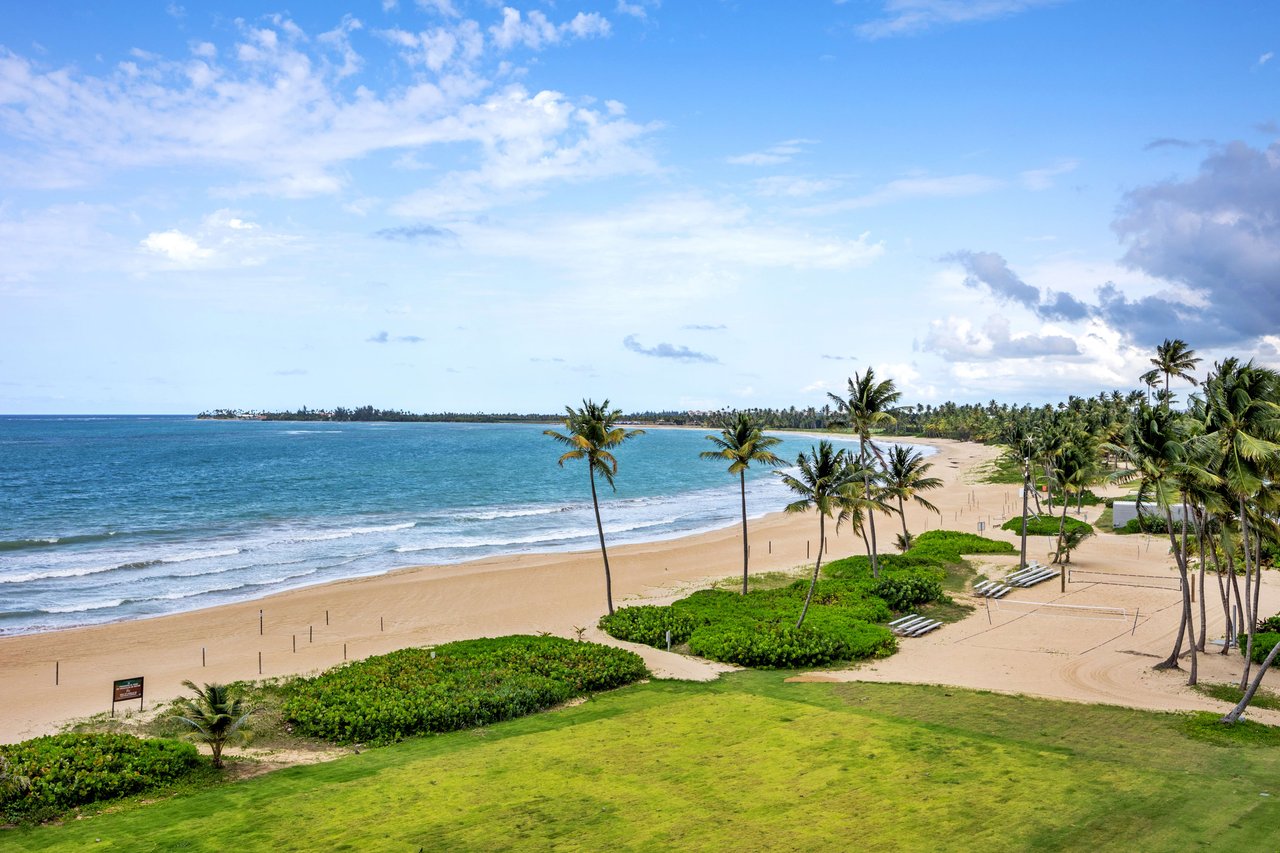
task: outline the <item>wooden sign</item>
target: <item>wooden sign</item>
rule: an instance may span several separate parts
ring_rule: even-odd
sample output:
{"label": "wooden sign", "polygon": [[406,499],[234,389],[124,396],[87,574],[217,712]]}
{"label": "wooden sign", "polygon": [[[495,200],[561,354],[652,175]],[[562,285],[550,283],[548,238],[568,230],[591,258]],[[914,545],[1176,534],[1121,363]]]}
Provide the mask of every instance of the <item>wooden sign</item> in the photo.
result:
{"label": "wooden sign", "polygon": [[135,700],[140,701],[140,711],[143,707],[144,695],[144,677],[139,677],[117,680],[113,682],[112,716],[114,716],[114,710],[116,702]]}

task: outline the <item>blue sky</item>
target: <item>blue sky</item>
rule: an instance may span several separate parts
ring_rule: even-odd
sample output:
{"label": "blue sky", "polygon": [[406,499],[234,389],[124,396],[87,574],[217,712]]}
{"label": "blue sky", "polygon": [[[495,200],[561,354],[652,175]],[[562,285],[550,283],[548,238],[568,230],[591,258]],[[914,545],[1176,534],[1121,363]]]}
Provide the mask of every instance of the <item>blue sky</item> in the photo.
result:
{"label": "blue sky", "polygon": [[1209,360],[1233,353],[1280,365],[1279,9],[1270,3],[903,0],[784,3],[641,1],[526,3],[402,0],[359,4],[310,2],[294,9],[257,3],[28,4],[7,14],[0,49],[0,412],[192,412],[212,407],[277,408],[363,404],[420,411],[555,411],[584,397],[608,398],[624,409],[817,405],[867,365],[898,382],[907,401],[1048,401],[1136,385],[1157,342],[1180,336]]}

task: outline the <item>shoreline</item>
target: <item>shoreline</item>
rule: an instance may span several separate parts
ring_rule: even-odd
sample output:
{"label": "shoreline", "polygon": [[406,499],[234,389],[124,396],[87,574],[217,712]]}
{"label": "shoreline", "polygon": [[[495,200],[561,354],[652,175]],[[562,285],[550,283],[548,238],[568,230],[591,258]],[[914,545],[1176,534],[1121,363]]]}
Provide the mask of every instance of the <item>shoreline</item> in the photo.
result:
{"label": "shoreline", "polygon": [[[0,743],[56,732],[66,723],[109,710],[112,680],[144,676],[148,708],[183,693],[182,681],[225,682],[313,673],[352,660],[403,648],[476,637],[543,632],[618,644],[639,652],[657,677],[711,679],[730,667],[612,640],[593,626],[605,611],[603,572],[598,551],[524,553],[442,565],[408,567],[381,574],[284,591],[254,600],[157,617],[0,638]],[[1055,581],[1021,592],[989,614],[979,598],[971,615],[921,638],[903,640],[897,654],[842,671],[811,674],[819,680],[878,680],[933,683],[1160,710],[1227,710],[1225,706],[1186,687],[1184,671],[1153,672],[1149,666],[1167,654],[1178,628],[1177,592],[1110,585],[1078,581],[1061,594]],[[717,580],[741,576],[741,530],[738,523],[708,533],[610,547],[616,606],[668,602]],[[1018,539],[998,526],[1017,504],[1017,485],[973,483],[974,468],[999,456],[998,448],[948,439],[903,439],[936,448],[931,470],[945,485],[928,495],[942,517],[908,506],[907,523],[914,533],[940,528],[975,532],[983,520],[988,538]],[[776,512],[751,522],[751,572],[791,570],[813,561],[818,526],[815,515]],[[1157,537],[1098,534],[1072,554],[1072,566],[1082,572],[1168,576],[1172,562]],[[1204,681],[1238,679],[1240,657],[1202,656],[1201,670]],[[866,551],[848,528],[829,533],[825,562]],[[1132,626],[1102,619],[1039,618],[1090,607],[1124,611]],[[1018,557],[985,555],[973,559],[979,571],[1000,577]],[[1280,584],[1265,577],[1262,612],[1280,609]],[[1210,591],[1209,638],[1220,635],[1222,612]],[[892,516],[879,524],[881,542],[890,542],[902,523]],[[1028,539],[1028,557],[1045,561],[1046,537]],[[1280,712],[1250,711],[1253,719],[1280,723]]]}
{"label": "shoreline", "polygon": [[[351,660],[414,645],[426,645],[473,637],[545,631],[571,637],[580,626],[591,631],[606,609],[599,549],[570,552],[527,552],[448,564],[408,566],[377,575],[340,580],[275,593],[260,598],[160,616],[0,637],[0,742],[10,742],[55,731],[60,724],[110,709],[111,681],[142,675],[146,680],[146,706],[182,694],[182,680],[205,682],[266,678],[311,673]],[[741,573],[741,527],[737,522],[705,533],[610,546],[616,606],[667,596]],[[750,522],[752,572],[791,569],[816,557],[817,517],[773,512]],[[951,457],[995,454],[991,448],[928,440],[940,452],[930,457],[940,475]],[[862,542],[847,529],[828,533],[829,560],[863,552]],[[924,530],[924,518],[912,526]]]}

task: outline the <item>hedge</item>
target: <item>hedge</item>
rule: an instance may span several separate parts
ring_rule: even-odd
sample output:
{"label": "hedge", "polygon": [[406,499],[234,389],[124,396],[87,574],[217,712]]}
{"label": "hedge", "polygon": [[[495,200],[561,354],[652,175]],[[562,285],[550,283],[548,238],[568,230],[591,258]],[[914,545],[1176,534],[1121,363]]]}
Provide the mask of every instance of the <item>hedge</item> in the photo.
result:
{"label": "hedge", "polygon": [[7,760],[12,775],[26,778],[29,784],[25,790],[0,791],[0,819],[9,822],[45,820],[78,806],[115,799],[170,784],[190,774],[202,763],[199,754],[193,744],[167,739],[143,739],[121,733],[75,733],[41,737],[0,748],[0,752]]}
{"label": "hedge", "polygon": [[[1027,534],[1039,536],[1057,536],[1063,517],[1046,514],[1038,517],[1032,516],[1027,517]],[[1084,532],[1090,532],[1094,530],[1090,524],[1067,516],[1065,520],[1066,531],[1080,530]],[[1002,525],[1002,529],[1020,534],[1022,529],[1022,515],[1011,518]]]}
{"label": "hedge", "polygon": [[634,653],[593,643],[572,641],[556,637],[513,636],[448,643],[431,649],[410,648],[340,666],[315,677],[299,679],[292,684],[282,711],[301,733],[340,743],[362,742],[380,745],[418,734],[437,733],[493,723],[546,709],[580,695],[634,682],[648,675],[642,659]]}

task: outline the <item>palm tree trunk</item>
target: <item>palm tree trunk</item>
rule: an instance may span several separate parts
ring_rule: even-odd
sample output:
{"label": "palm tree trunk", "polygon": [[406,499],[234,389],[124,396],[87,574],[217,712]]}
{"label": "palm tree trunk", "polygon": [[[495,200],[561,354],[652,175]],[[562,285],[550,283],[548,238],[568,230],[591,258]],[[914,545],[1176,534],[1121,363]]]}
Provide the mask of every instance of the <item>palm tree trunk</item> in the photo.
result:
{"label": "palm tree trunk", "polygon": [[1022,511],[1021,540],[1020,569],[1027,568],[1026,550],[1027,538],[1027,519],[1030,484],[1029,459],[1024,466],[1023,502]]}
{"label": "palm tree trunk", "polygon": [[1252,649],[1257,615],[1254,603],[1255,597],[1251,596],[1252,568],[1252,557],[1249,545],[1248,527],[1244,497],[1240,495],[1239,504],[1242,548],[1244,555],[1246,572],[1245,579],[1245,594],[1244,599],[1247,634],[1246,646],[1244,650],[1244,666],[1239,686],[1243,691],[1248,685],[1251,664]]}
{"label": "palm tree trunk", "polygon": [[[1169,508],[1166,504],[1165,509],[1167,531],[1175,557],[1182,584],[1182,616],[1174,649],[1168,658],[1155,666],[1154,669],[1177,669],[1183,641],[1191,621],[1190,589],[1187,576],[1185,561],[1185,553],[1179,550],[1177,538],[1173,531],[1172,516]],[[1194,642],[1192,642],[1192,662],[1193,672],[1196,665]],[[1192,632],[1195,626],[1190,625]]]}
{"label": "palm tree trunk", "polygon": [[747,595],[748,589],[748,570],[749,552],[747,518],[745,495],[745,471],[740,471],[741,496],[742,510],[743,544],[743,580],[742,595]]}
{"label": "palm tree trunk", "polygon": [[903,551],[907,550],[910,545],[910,535],[905,520],[905,509],[903,496],[898,495],[900,517],[903,525]]}
{"label": "palm tree trunk", "polygon": [[[1205,601],[1205,583],[1206,563],[1204,550],[1206,541],[1204,518],[1202,508],[1198,508],[1195,515],[1198,543],[1198,557],[1199,569],[1198,573],[1200,624],[1200,632],[1196,646],[1200,652],[1204,652],[1207,640],[1207,605]],[[1186,521],[1186,507],[1184,503],[1184,534]]]}
{"label": "palm tree trunk", "polygon": [[798,630],[801,627],[806,617],[815,588],[819,573],[825,539],[825,516],[819,511],[820,530],[818,551],[810,587],[807,594],[801,614],[795,626]]}
{"label": "palm tree trunk", "polygon": [[1261,664],[1255,677],[1246,690],[1240,701],[1232,710],[1219,721],[1225,724],[1235,724],[1239,719],[1254,697],[1261,684],[1263,678],[1269,668],[1280,651],[1280,644],[1276,644]]}
{"label": "palm tree trunk", "polygon": [[865,496],[868,502],[867,516],[870,534],[871,562],[873,577],[878,579],[878,557],[875,526],[874,521],[874,509],[870,507],[871,494],[870,489],[870,482],[868,470],[868,461],[865,449],[865,440],[860,435],[860,451],[863,474]]}
{"label": "palm tree trunk", "polygon": [[606,595],[609,616],[614,614],[611,591],[611,576],[598,502],[598,498],[594,478],[594,469],[589,462],[588,467],[596,521],[600,545],[602,552],[606,586]]}

